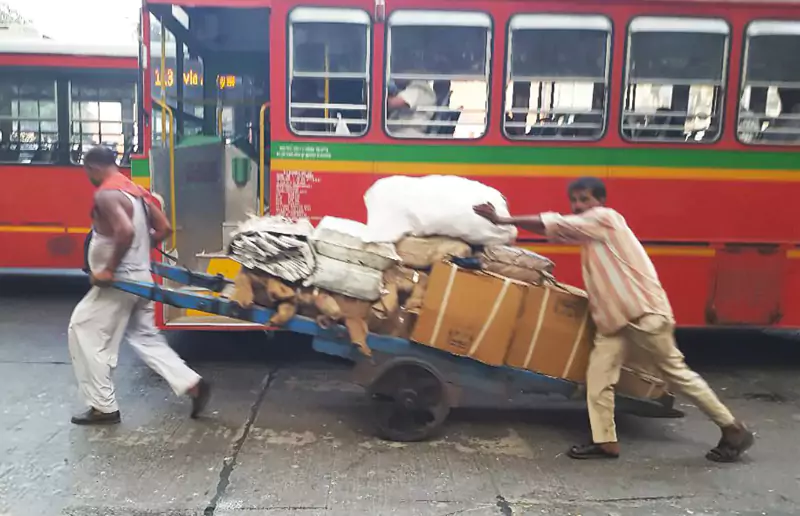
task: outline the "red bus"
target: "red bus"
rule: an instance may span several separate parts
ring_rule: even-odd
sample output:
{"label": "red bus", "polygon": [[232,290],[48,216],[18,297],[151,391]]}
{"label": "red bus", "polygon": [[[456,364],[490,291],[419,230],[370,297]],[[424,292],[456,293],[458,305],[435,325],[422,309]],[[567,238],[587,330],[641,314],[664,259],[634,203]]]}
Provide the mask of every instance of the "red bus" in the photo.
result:
{"label": "red bus", "polygon": [[[233,275],[237,267],[222,256],[228,230],[251,211],[315,219],[326,214],[364,220],[363,194],[376,179],[390,175],[458,174],[478,180],[502,190],[514,212],[567,211],[565,188],[571,179],[584,175],[600,176],[608,183],[610,204],[622,212],[653,258],[682,326],[799,326],[800,320],[800,226],[795,226],[793,199],[800,183],[800,1],[605,0],[536,1],[530,0],[225,0],[144,0],[143,38],[149,60],[143,68],[146,111],[152,113],[157,139],[145,142],[153,187],[166,198],[176,234],[172,244],[185,266]],[[531,235],[521,235],[520,243],[555,259],[560,280],[581,285],[578,248],[549,244]],[[399,117],[386,108],[392,88],[413,83],[435,95],[435,104]],[[165,307],[160,323],[174,328],[244,327],[236,323]],[[164,73],[179,77],[203,63],[203,99],[154,83]],[[171,64],[161,57],[178,55]]]}
{"label": "red bus", "polygon": [[87,46],[66,45],[53,40],[4,36],[0,40],[0,180],[3,186],[0,190],[0,271],[62,270],[79,269],[83,264],[83,241],[90,228],[89,208],[93,191],[80,166],[83,152],[97,143],[117,148],[122,168],[129,171],[131,155],[141,143],[137,127],[137,106],[138,54],[136,45],[120,48],[107,45]]}

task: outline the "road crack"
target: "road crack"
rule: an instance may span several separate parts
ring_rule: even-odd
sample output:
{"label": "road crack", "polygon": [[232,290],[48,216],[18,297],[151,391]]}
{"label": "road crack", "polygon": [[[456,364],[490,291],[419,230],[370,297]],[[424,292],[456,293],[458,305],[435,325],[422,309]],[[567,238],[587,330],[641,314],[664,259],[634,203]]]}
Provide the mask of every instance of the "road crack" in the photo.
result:
{"label": "road crack", "polygon": [[214,516],[219,503],[225,494],[230,483],[230,478],[237,464],[238,456],[246,441],[252,427],[257,417],[266,394],[279,368],[275,368],[266,374],[260,385],[258,394],[250,408],[248,416],[244,424],[241,428],[232,445],[230,454],[224,458],[222,467],[219,474],[219,478],[214,495],[203,512],[204,516]]}
{"label": "road crack", "polygon": [[647,502],[666,501],[676,501],[694,497],[694,495],[654,495],[652,496],[637,496],[613,498],[591,498],[584,500],[587,502],[604,504],[609,503]]}

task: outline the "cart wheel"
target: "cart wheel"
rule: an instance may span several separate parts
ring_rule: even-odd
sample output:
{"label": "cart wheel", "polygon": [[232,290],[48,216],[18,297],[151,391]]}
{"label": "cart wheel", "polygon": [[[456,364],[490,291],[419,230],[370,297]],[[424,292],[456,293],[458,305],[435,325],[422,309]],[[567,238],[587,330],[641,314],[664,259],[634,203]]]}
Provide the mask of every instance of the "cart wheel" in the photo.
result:
{"label": "cart wheel", "polygon": [[400,442],[412,442],[424,440],[439,430],[451,410],[447,401],[445,386],[434,374],[422,366],[410,364],[403,364],[392,368],[382,375],[368,390],[373,406],[377,435],[384,439]]}

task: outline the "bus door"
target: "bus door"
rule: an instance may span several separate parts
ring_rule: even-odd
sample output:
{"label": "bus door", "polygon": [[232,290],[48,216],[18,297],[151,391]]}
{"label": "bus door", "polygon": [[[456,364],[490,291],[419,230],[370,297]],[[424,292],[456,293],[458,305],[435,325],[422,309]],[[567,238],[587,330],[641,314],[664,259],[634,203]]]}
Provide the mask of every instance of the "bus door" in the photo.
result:
{"label": "bus door", "polygon": [[267,209],[269,120],[269,8],[183,7],[160,4],[150,6],[150,57],[152,106],[152,140],[151,161],[153,189],[163,197],[175,231],[173,240],[167,245],[180,264],[191,269],[206,270],[210,256],[222,256],[229,241],[229,233],[250,215],[263,214]]}

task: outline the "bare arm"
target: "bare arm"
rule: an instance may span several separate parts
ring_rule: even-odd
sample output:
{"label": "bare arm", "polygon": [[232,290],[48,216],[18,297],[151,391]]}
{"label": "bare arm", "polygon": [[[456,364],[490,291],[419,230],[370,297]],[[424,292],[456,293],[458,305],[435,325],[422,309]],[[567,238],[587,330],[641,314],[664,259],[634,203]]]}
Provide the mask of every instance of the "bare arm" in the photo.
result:
{"label": "bare arm", "polygon": [[408,103],[399,95],[394,96],[390,96],[387,100],[387,105],[390,110],[402,109],[410,107]]}
{"label": "bare arm", "polygon": [[521,229],[541,235],[546,235],[546,229],[544,224],[540,215],[528,215],[524,216],[498,217],[496,224],[501,225],[513,225]]}
{"label": "bare arm", "polygon": [[497,225],[513,225],[521,229],[546,236],[546,229],[540,215],[532,215],[513,217],[503,217],[497,214],[495,207],[490,203],[479,205],[474,207],[475,213],[493,223]]}
{"label": "bare arm", "polygon": [[150,206],[149,212],[150,214],[150,225],[152,229],[151,238],[155,246],[167,239],[173,232],[171,225],[163,211],[155,206]]}
{"label": "bare arm", "polygon": [[544,213],[540,214],[514,217],[503,217],[498,215],[494,207],[490,204],[485,204],[474,207],[475,213],[498,225],[514,225],[521,229],[546,236],[551,239],[563,242],[579,243],[584,241],[604,239],[610,226],[606,224],[594,214],[570,215],[561,215],[554,213]]}
{"label": "bare arm", "polygon": [[134,230],[130,215],[125,208],[124,202],[130,202],[118,191],[101,191],[95,195],[95,204],[99,212],[99,216],[107,223],[111,230],[114,248],[105,270],[112,272],[116,270],[133,242]]}

